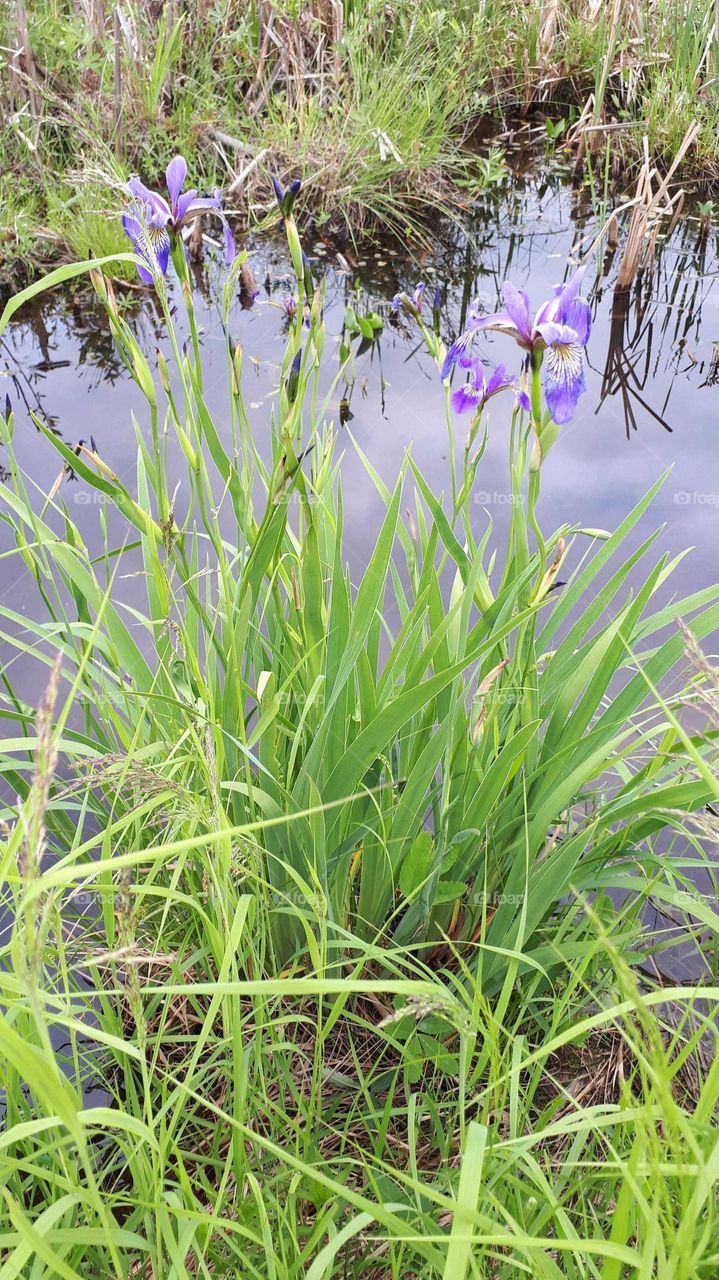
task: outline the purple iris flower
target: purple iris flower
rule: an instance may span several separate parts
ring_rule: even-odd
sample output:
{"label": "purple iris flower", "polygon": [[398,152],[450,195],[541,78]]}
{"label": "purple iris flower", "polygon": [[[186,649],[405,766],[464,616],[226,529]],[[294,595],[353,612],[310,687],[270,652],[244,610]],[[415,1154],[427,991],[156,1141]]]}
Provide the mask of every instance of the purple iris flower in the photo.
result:
{"label": "purple iris flower", "polygon": [[467,348],[475,333],[481,330],[497,331],[512,337],[531,357],[538,353],[542,356],[544,394],[552,419],[558,424],[563,424],[571,418],[579,398],[586,388],[583,350],[589,338],[591,327],[591,314],[587,302],[578,296],[586,267],[579,267],[567,283],[554,287],[554,296],[540,307],[532,320],[528,295],[509,282],[504,283],[501,290],[504,309],[492,315],[482,317],[476,310],[470,311],[468,329],[449,348],[440,374],[444,381]]}
{"label": "purple iris flower", "polygon": [[159,270],[162,274],[166,274],[173,238],[178,235],[183,225],[197,214],[209,210],[215,212],[221,221],[227,261],[230,265],[235,258],[235,245],[231,229],[220,207],[221,195],[219,189],[210,197],[199,197],[196,189],[182,191],[187,175],[187,164],[182,156],[177,155],[170,162],[165,173],[169,200],[159,193],[149,190],[138,177],[132,175],[126,187],[133,201],[122,217],[123,229],[132,242],[138,257],[138,272],[145,282],[152,283],[154,274]]}
{"label": "purple iris flower", "polygon": [[404,310],[408,314],[417,318],[421,317],[423,298],[426,286],[423,282],[417,285],[414,291],[411,295],[403,291],[394,295],[391,305],[391,310],[395,312],[400,310]]}
{"label": "purple iris flower", "polygon": [[487,381],[483,363],[479,357],[472,358],[464,354],[458,359],[461,366],[470,370],[470,378],[465,384],[455,389],[451,395],[451,404],[454,411],[460,414],[469,412],[478,413],[492,396],[515,385],[513,379],[507,377],[504,365],[499,364]]}
{"label": "purple iris flower", "polygon": [[[298,314],[299,306],[297,297],[293,294],[287,294],[281,305],[286,318],[290,322],[294,321]],[[303,307],[303,323],[305,328],[310,329],[310,313],[308,307]]]}

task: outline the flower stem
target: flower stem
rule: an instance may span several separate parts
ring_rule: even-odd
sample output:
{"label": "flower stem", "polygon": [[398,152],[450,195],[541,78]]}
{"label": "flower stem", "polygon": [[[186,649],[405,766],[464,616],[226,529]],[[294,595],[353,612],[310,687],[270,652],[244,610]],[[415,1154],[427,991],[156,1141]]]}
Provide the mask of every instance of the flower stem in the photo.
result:
{"label": "flower stem", "polygon": [[538,465],[533,465],[530,459],[528,491],[528,519],[536,539],[539,556],[539,570],[537,580],[537,589],[543,580],[546,563],[546,545],[536,517],[536,504],[539,494],[541,453],[541,442],[542,400],[540,375],[543,353],[541,350],[531,353],[531,408],[532,426],[535,437],[533,453],[538,457]]}
{"label": "flower stem", "polygon": [[541,431],[542,409],[542,400],[540,375],[543,356],[543,350],[535,350],[531,356],[531,379],[530,396],[532,423],[537,439],[539,439]]}

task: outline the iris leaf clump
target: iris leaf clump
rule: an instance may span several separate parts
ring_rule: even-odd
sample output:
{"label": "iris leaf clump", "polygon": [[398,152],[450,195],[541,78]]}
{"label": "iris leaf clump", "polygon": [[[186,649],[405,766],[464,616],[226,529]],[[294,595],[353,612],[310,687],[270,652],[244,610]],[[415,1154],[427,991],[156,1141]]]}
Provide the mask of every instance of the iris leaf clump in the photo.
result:
{"label": "iris leaf clump", "polygon": [[[408,454],[389,488],[356,444],[382,511],[362,572],[354,578],[347,563],[348,532],[330,406],[352,351],[326,384],[323,286],[308,282],[292,205],[277,192],[304,304],[285,308],[286,344],[265,441],[249,428],[242,354],[228,322],[244,254],[232,259],[220,306],[227,368],[226,420],[211,415],[203,387],[201,337],[195,316],[178,210],[156,241],[128,230],[166,327],[166,346],[153,367],[123,318],[101,260],[54,274],[46,284],[90,269],[123,361],[144,397],[135,478],[123,482],[91,444],[71,449],[38,418],[48,449],[55,449],[62,477],[48,494],[38,494],[16,459],[12,404],[0,422],[10,472],[0,502],[13,545],[5,555],[38,585],[39,619],[31,622],[6,602],[0,610],[7,652],[31,651],[46,689],[38,715],[10,692],[3,717],[15,724],[2,749],[2,767],[17,801],[7,804],[1,867],[3,907],[13,917],[3,955],[0,1055],[6,1070],[6,1129],[0,1140],[8,1275],[618,1276],[648,1257],[663,1278],[709,1274],[715,1187],[716,1066],[694,1076],[692,1107],[679,1098],[679,1071],[713,1032],[683,988],[642,989],[633,970],[649,893],[671,913],[685,907],[691,858],[672,851],[675,833],[719,800],[714,733],[685,724],[686,691],[669,684],[685,654],[686,634],[675,629],[679,613],[696,646],[719,627],[719,589],[715,585],[668,606],[659,603],[675,561],[656,551],[656,534],[635,545],[633,535],[662,480],[611,533],[563,524],[543,532],[538,518],[540,479],[552,416],[552,381],[541,383],[542,358],[573,320],[573,343],[590,336],[577,291],[557,290],[554,314],[532,328],[524,299],[513,323],[530,347],[529,400],[521,370],[487,379],[476,357],[461,397],[445,385],[446,429],[455,411],[473,415],[444,501]],[[512,397],[508,444],[511,517],[505,546],[497,546],[489,522],[478,533],[472,499],[488,427],[490,394]],[[622,1059],[603,1097],[582,1103],[565,1080],[590,1049]],[[451,370],[433,308],[431,329],[422,318],[422,291],[397,297],[437,367],[438,400]],[[98,498],[98,546],[91,554],[66,501],[65,472]],[[152,225],[165,210],[134,185],[137,217]],[[716,937],[716,916],[708,903],[691,902],[694,915]],[[686,1008],[670,1030],[658,1018],[672,999]],[[170,306],[168,273],[178,275],[184,316]],[[716,973],[703,989],[706,1002],[719,1001]]]}

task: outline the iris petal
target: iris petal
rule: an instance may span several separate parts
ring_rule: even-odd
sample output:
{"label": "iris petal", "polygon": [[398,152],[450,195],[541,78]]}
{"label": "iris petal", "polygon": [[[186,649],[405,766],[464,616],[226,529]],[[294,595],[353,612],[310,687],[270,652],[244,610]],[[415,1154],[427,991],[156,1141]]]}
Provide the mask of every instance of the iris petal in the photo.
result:
{"label": "iris petal", "polygon": [[521,346],[527,346],[528,340],[520,332],[514,322],[506,311],[496,313],[471,320],[471,328],[473,332],[484,331],[496,331],[512,338]]}
{"label": "iris petal", "polygon": [[452,391],[450,399],[452,408],[455,412],[460,414],[475,411],[481,406],[483,399],[481,390],[469,382]]}
{"label": "iris petal", "polygon": [[125,233],[132,242],[137,256],[137,270],[144,283],[153,283],[154,277],[158,272],[166,274],[169,260],[170,248],[170,237],[166,228],[143,219],[136,210],[128,210],[122,217],[122,225]]}
{"label": "iris petal", "polygon": [[222,222],[223,236],[227,266],[231,265],[234,260],[236,252],[234,237],[230,226],[227,220],[223,217]]}
{"label": "iris petal", "polygon": [[159,193],[153,192],[143,184],[138,177],[132,175],[127,184],[127,190],[137,200],[148,206],[153,220],[158,225],[165,225],[172,220],[172,212],[167,202]]}
{"label": "iris petal", "polygon": [[556,296],[544,302],[538,309],[535,315],[533,333],[536,333],[538,327],[545,323],[553,321],[556,317],[557,303]]}
{"label": "iris petal", "polygon": [[488,399],[499,391],[513,384],[512,380],[507,377],[504,364],[499,364],[491,375],[486,384],[485,393],[485,398]]}
{"label": "iris petal", "polygon": [[136,175],[132,175],[128,181],[127,188],[130,194],[136,198],[144,202],[151,202],[155,197],[155,193],[151,192]]}
{"label": "iris petal", "polygon": [[570,305],[578,296],[586,270],[586,266],[579,266],[567,282],[563,285],[557,287],[557,319],[563,323],[568,323],[567,312]]}
{"label": "iris petal", "polygon": [[544,323],[535,325],[534,333],[548,348],[558,342],[567,345],[579,342],[577,331],[572,328],[554,321],[548,321]]}
{"label": "iris petal", "polygon": [[582,299],[576,298],[569,303],[563,322],[576,331],[579,342],[584,346],[588,343],[591,330],[591,313],[588,303]]}
{"label": "iris petal", "polygon": [[554,422],[561,425],[569,421],[573,415],[579,398],[586,388],[582,345],[575,341],[566,343],[557,342],[547,348],[542,365],[544,389],[546,402]]}
{"label": "iris petal", "polygon": [[162,274],[166,275],[168,267],[170,251],[170,236],[166,233],[155,240],[153,246],[158,267]]}
{"label": "iris petal", "polygon": [[128,237],[136,244],[141,234],[141,224],[132,212],[126,211],[121,218],[122,227]]}
{"label": "iris petal", "polygon": [[192,216],[196,213],[211,210],[219,210],[221,199],[220,191],[209,197],[193,198],[186,208],[183,216],[186,218]]}
{"label": "iris petal", "polygon": [[511,282],[507,281],[502,286],[502,298],[506,313],[522,338],[529,342],[531,336],[530,305],[528,296],[525,291],[517,288]]}
{"label": "iris petal", "polygon": [[143,229],[137,218],[130,213],[124,213],[121,220],[124,232],[131,241],[137,255],[136,266],[141,279],[146,283],[152,283],[152,275],[146,263],[142,241],[143,235]]}
{"label": "iris petal", "polygon": [[181,225],[187,214],[188,210],[195,200],[197,196],[197,189],[190,189],[186,192],[180,194],[174,206],[174,221],[176,229]]}
{"label": "iris petal", "polygon": [[181,155],[176,155],[169,163],[166,170],[166,182],[173,211],[175,213],[181,191],[187,177],[187,163]]}
{"label": "iris petal", "polygon": [[[553,286],[553,297],[541,305],[535,316],[535,331],[542,323],[551,322],[574,325],[571,317],[573,305],[579,301],[578,295],[586,270],[586,266],[579,266],[567,282]],[[588,305],[582,302],[582,306]]]}
{"label": "iris petal", "polygon": [[468,330],[458,338],[449,348],[444,359],[440,372],[440,376],[442,381],[446,379],[466,349],[473,336],[473,330]]}

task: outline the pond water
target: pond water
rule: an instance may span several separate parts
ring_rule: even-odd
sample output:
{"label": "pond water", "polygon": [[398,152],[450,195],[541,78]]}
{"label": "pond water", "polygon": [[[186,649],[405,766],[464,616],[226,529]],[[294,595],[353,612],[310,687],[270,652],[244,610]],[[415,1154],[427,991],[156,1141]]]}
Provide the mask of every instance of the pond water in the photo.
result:
{"label": "pond water", "polygon": [[[588,353],[588,390],[543,468],[541,508],[546,529],[565,521],[612,528],[666,468],[673,468],[647,519],[650,525],[666,524],[662,545],[673,551],[693,546],[673,584],[685,593],[714,579],[719,492],[716,439],[719,423],[719,262],[716,230],[701,231],[697,219],[684,219],[658,247],[655,270],[636,281],[622,316],[614,293],[615,263],[588,272],[594,322]],[[315,276],[327,276],[327,354],[339,341],[345,304],[359,298],[359,309],[373,307],[388,320],[378,344],[358,360],[354,386],[339,388],[330,412],[338,422],[340,398],[348,397],[352,417],[347,427],[386,480],[395,478],[407,445],[437,490],[447,489],[448,469],[442,386],[410,321],[389,322],[389,301],[398,287],[413,287],[419,277],[443,287],[442,325],[446,340],[460,331],[468,303],[477,296],[487,312],[496,306],[498,285],[508,276],[538,304],[578,259],[580,242],[592,243],[594,222],[586,202],[557,169],[549,177],[513,176],[506,190],[483,199],[476,207],[468,235],[448,227],[435,251],[413,265],[382,247],[348,262],[321,243],[307,244]],[[31,422],[31,409],[72,444],[92,436],[101,455],[133,490],[136,448],[129,415],[133,409],[144,422],[143,404],[114,351],[103,313],[86,294],[72,288],[52,294],[19,314],[0,342],[0,390],[8,389],[15,405],[17,451],[31,476],[45,492],[58,473],[58,460]],[[250,310],[237,304],[230,330],[245,352],[245,392],[260,441],[265,434],[285,339],[281,302],[291,286],[290,261],[276,241],[246,243],[261,295]],[[489,513],[501,534],[509,502],[506,456],[509,397],[492,401],[489,446],[480,466],[474,498],[479,526]],[[197,305],[202,324],[207,397],[220,423],[225,419],[225,356],[217,302],[223,271],[209,261],[197,273]],[[360,567],[380,505],[348,438],[343,470],[349,555]],[[164,340],[152,297],[143,291],[129,320],[151,361]],[[63,492],[90,547],[97,521],[90,494],[75,480]],[[510,341],[495,334],[475,340],[489,361],[516,366],[518,351]],[[26,602],[17,582],[4,581],[0,588],[21,609]],[[462,448],[466,419],[457,421],[458,450]]]}
{"label": "pond water", "polygon": [[[615,296],[616,261],[592,264],[586,280],[593,313],[586,394],[543,468],[540,516],[547,531],[565,522],[612,529],[665,470],[673,469],[635,536],[665,525],[659,547],[671,553],[694,547],[664,590],[664,599],[705,587],[719,577],[717,546],[719,498],[719,242],[716,229],[702,229],[697,219],[685,218],[658,244],[654,270],[637,280],[622,311]],[[388,484],[395,480],[407,446],[437,492],[447,490],[449,477],[443,388],[411,322],[389,319],[389,301],[398,288],[413,288],[419,278],[443,288],[442,325],[446,341],[460,332],[468,303],[478,296],[486,311],[495,309],[499,285],[508,276],[539,305],[592,241],[596,225],[587,195],[573,189],[566,174],[555,168],[550,175],[513,174],[505,188],[478,201],[468,233],[447,226],[436,248],[412,264],[385,246],[346,260],[320,241],[306,244],[315,277],[326,275],[327,358],[339,343],[346,303],[377,310],[387,320],[379,342],[357,360],[354,384],[338,388],[330,414],[339,423],[341,398],[349,400],[343,468],[347,552],[353,577],[358,578],[382,514],[381,502],[354,451],[350,432]],[[22,463],[42,491],[47,492],[59,472],[58,458],[32,425],[31,409],[72,444],[92,437],[100,454],[133,492],[136,458],[131,410],[144,422],[143,403],[115,354],[103,312],[85,293],[71,287],[45,298],[19,314],[0,342],[0,391],[9,390],[16,412],[16,447]],[[245,352],[245,394],[259,441],[265,437],[286,336],[281,302],[291,287],[291,268],[284,247],[269,238],[245,243],[261,293],[250,310],[237,301],[230,330]],[[489,443],[478,473],[473,502],[478,529],[491,517],[502,543],[509,510],[507,439],[510,397],[492,401]],[[202,324],[207,398],[220,426],[226,421],[224,344],[217,306],[224,270],[209,259],[196,273],[197,309]],[[128,316],[153,366],[155,349],[166,344],[152,297],[145,290]],[[67,480],[63,494],[90,549],[97,545],[98,511],[82,482]],[[34,590],[13,558],[0,585],[0,597],[30,616],[38,609]],[[20,698],[37,703],[37,669],[15,657],[9,674]],[[476,341],[488,360],[516,367],[517,351],[509,340],[491,334]],[[462,450],[466,419],[457,423],[458,450]]]}

